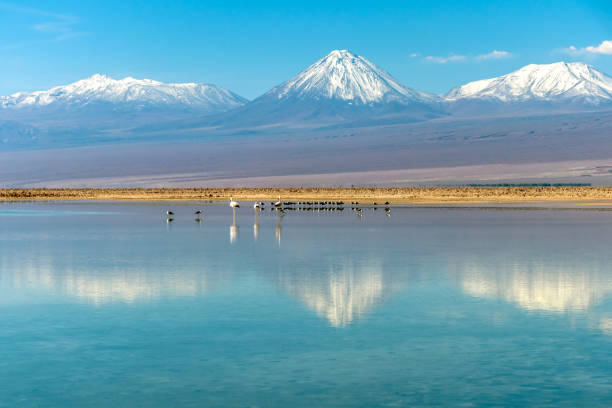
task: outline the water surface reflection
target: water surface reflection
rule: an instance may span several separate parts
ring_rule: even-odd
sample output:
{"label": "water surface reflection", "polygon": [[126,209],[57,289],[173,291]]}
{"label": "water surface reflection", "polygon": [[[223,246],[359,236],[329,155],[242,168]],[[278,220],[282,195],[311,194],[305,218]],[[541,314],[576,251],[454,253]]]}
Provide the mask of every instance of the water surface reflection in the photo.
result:
{"label": "water surface reflection", "polygon": [[[525,310],[573,313],[585,311],[608,296],[612,290],[610,256],[598,236],[578,247],[575,240],[555,239],[546,232],[548,248],[554,248],[555,254],[543,253],[539,235],[534,235],[529,229],[509,246],[505,234],[465,238],[465,230],[460,240],[455,226],[433,227],[423,234],[424,225],[416,225],[416,230],[401,224],[374,224],[374,230],[346,217],[334,217],[337,222],[358,226],[334,232],[310,222],[325,217],[309,215],[305,222],[291,224],[292,232],[286,245],[281,247],[284,214],[265,216],[261,228],[259,212],[254,213],[252,240],[238,241],[238,214],[234,208],[229,229],[229,248],[214,238],[219,225],[213,222],[197,223],[198,229],[209,231],[206,236],[196,237],[191,230],[166,231],[174,235],[151,235],[139,244],[105,237],[59,239],[44,227],[34,227],[29,238],[0,247],[1,287],[17,290],[40,287],[99,303],[105,300],[131,302],[165,296],[205,296],[222,282],[230,285],[233,278],[248,273],[262,278],[300,301],[333,326],[346,326],[399,290],[413,287],[433,279],[457,285],[467,295],[510,302]],[[265,229],[266,240],[259,242],[260,228]],[[514,225],[509,225],[509,234],[515,234]],[[269,227],[273,228],[273,242],[269,235]]]}
{"label": "water surface reflection", "polygon": [[[368,211],[360,217],[351,212],[286,214],[239,209],[233,213],[226,205],[206,207],[201,223],[194,222],[192,206],[175,206],[172,224],[165,224],[165,207],[153,205],[66,204],[13,204],[14,208],[36,211],[37,217],[0,213],[0,385],[0,406],[99,406],[224,406],[506,406],[603,407],[609,404],[612,373],[612,270],[612,255],[607,243],[612,242],[612,221],[608,213],[410,209],[393,209],[393,218],[382,211]],[[239,234],[239,225],[253,225],[253,234]]]}

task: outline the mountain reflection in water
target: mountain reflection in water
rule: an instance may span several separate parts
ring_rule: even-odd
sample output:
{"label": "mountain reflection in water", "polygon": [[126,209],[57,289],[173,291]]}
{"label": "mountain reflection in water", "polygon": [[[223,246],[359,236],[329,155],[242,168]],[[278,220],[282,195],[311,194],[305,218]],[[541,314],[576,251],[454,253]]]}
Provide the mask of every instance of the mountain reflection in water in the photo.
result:
{"label": "mountain reflection in water", "polygon": [[[332,218],[344,226],[351,224],[349,231],[317,232],[318,227],[306,224],[283,225],[292,216],[256,214],[248,221],[253,227],[253,235],[239,236],[240,215],[234,210],[229,228],[229,241],[193,239],[194,227],[184,237],[178,220],[165,234],[151,236],[141,247],[116,249],[118,243],[94,241],[97,246],[79,245],[48,241],[49,235],[32,238],[45,243],[31,246],[0,246],[0,288],[16,291],[37,288],[99,304],[118,301],[129,303],[169,297],[203,297],[221,288],[228,288],[247,275],[260,279],[300,302],[334,327],[345,327],[371,312],[397,292],[414,288],[433,279],[455,287],[466,295],[509,302],[527,311],[580,313],[601,302],[612,290],[610,255],[595,251],[598,255],[580,257],[574,241],[550,237],[546,247],[555,249],[555,256],[537,249],[538,235],[526,235],[508,245],[486,238],[463,240],[440,227],[410,232],[410,226],[382,227],[373,232],[350,216]],[[215,228],[223,227],[206,220],[198,225],[198,229],[216,235]],[[599,327],[610,333],[609,318],[603,316]],[[516,237],[516,230],[509,230],[507,235]],[[402,218],[399,209],[394,220]],[[182,246],[188,238],[194,241]],[[388,225],[395,225],[387,218]]]}
{"label": "mountain reflection in water", "polygon": [[[571,407],[609,407],[611,385],[612,290],[612,218],[609,212],[407,208],[393,208],[391,218],[383,211],[364,211],[361,217],[349,210],[332,212],[264,211],[256,214],[247,202],[233,213],[225,203],[175,203],[172,223],[166,221],[167,204],[51,203],[9,203],[0,215],[0,406],[145,406],[149,407],[240,406],[310,407],[315,406]],[[194,223],[193,208],[203,208],[202,221]]]}

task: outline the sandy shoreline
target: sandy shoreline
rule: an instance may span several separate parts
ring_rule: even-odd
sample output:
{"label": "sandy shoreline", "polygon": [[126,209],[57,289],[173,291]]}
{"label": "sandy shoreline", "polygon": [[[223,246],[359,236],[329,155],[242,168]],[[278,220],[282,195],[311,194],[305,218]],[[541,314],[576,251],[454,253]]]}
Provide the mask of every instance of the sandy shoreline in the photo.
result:
{"label": "sandy shoreline", "polygon": [[457,203],[516,203],[542,201],[599,202],[612,201],[612,187],[571,187],[442,187],[388,188],[174,188],[124,188],[40,189],[0,189],[0,201],[59,200],[101,200],[124,201],[223,201],[232,196],[235,200],[256,201],[267,201],[274,200],[280,195],[283,200],[298,201],[323,201],[328,200],[349,202],[356,201],[364,203],[382,203],[387,201],[393,204],[410,203],[432,204]]}

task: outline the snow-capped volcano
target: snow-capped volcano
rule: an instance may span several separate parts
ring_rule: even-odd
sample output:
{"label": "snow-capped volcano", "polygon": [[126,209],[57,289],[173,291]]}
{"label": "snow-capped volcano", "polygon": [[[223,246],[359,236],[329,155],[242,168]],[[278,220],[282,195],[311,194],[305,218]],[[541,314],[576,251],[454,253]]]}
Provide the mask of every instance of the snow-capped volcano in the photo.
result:
{"label": "snow-capped volcano", "polygon": [[453,89],[444,96],[448,101],[483,100],[503,102],[525,102],[529,101],[540,102],[573,102],[595,105],[612,102],[612,78],[589,65],[577,62],[573,63],[558,62],[551,64],[531,64],[511,73],[499,77],[472,82]]}
{"label": "snow-capped volcano", "polygon": [[366,59],[345,50],[334,50],[294,77],[272,89],[243,107],[230,112],[217,122],[232,127],[267,126],[287,126],[291,127],[340,125],[345,124],[353,127],[355,122],[372,124],[393,121],[413,121],[441,116],[441,100],[438,96],[410,89],[402,85],[390,75]]}
{"label": "snow-capped volcano", "polygon": [[267,92],[264,96],[269,95],[274,96],[278,99],[303,98],[340,100],[360,104],[370,104],[396,102],[404,104],[418,102],[430,103],[438,100],[435,95],[428,94],[405,87],[387,73],[363,57],[354,54],[346,50],[334,50],[293,78]]}
{"label": "snow-capped volcano", "polygon": [[58,86],[45,91],[40,91],[27,93],[21,92],[8,96],[0,97],[0,108],[8,109],[37,108],[77,108],[105,104],[117,107],[136,109],[171,107],[196,110],[206,113],[211,113],[223,111],[240,106],[247,102],[245,99],[223,88],[213,85],[206,84],[184,83],[168,84],[148,79],[137,79],[129,77],[120,80],[116,80],[104,75],[96,74],[88,78],[63,86]]}

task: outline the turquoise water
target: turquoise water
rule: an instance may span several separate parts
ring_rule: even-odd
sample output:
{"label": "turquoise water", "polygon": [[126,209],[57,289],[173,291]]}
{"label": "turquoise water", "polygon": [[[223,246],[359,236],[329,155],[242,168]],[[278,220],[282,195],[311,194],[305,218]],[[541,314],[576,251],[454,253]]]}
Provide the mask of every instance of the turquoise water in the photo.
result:
{"label": "turquoise water", "polygon": [[[269,210],[256,217],[248,203],[238,210],[235,220],[227,205],[207,205],[201,222],[194,221],[194,205],[165,205],[80,203],[0,204],[0,407],[303,407],[326,406],[523,407],[610,407],[612,401],[612,211],[393,208],[388,218],[383,210],[366,210],[360,219],[354,212],[289,212],[282,218]],[[164,212],[170,207],[177,215],[167,224]]]}

